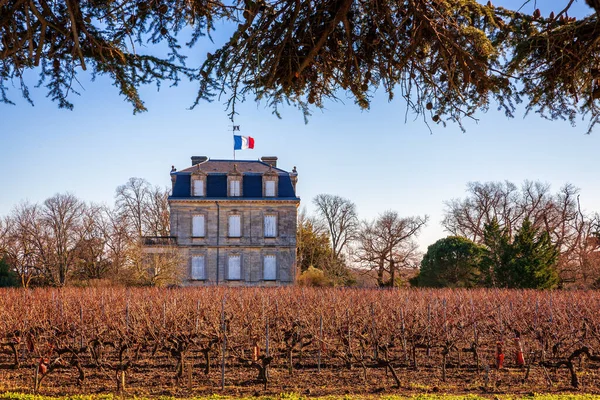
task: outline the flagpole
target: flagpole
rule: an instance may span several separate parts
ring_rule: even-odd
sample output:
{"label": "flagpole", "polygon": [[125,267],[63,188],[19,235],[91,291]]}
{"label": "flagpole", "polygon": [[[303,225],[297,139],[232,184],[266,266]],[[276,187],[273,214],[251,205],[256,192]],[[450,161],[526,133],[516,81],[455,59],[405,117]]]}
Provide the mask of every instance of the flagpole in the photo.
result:
{"label": "flagpole", "polygon": [[235,154],[236,156],[235,149],[235,125],[232,125],[232,138],[234,143],[233,150],[233,159],[235,162]]}

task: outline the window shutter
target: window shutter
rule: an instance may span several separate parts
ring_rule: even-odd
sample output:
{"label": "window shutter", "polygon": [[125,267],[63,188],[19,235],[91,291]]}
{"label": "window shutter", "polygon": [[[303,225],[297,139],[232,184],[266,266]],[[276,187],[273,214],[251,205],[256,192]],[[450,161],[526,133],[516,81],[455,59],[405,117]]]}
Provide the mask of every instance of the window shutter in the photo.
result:
{"label": "window shutter", "polygon": [[277,219],[275,215],[266,215],[264,219],[264,236],[267,237],[276,237],[277,233],[277,228],[276,230],[277,223]]}
{"label": "window shutter", "polygon": [[204,195],[204,181],[202,180],[194,180],[194,191],[193,189],[194,196],[201,197],[205,196]]}
{"label": "window shutter", "polygon": [[240,181],[238,180],[230,180],[230,196],[240,196]]}
{"label": "window shutter", "polygon": [[239,237],[241,236],[240,215],[230,215],[229,218],[229,236],[232,237]]}
{"label": "window shutter", "polygon": [[237,255],[233,256],[229,256],[228,263],[228,279],[231,280],[240,280],[241,278],[241,256]]}
{"label": "window shutter", "polygon": [[269,181],[265,181],[265,197],[275,197],[275,181],[271,180],[267,180]]}
{"label": "window shutter", "polygon": [[263,279],[266,280],[276,280],[276,256],[272,255],[268,255],[264,257],[264,264]]}
{"label": "window shutter", "polygon": [[193,216],[192,225],[193,225],[192,230],[192,236],[195,237],[204,237],[205,235],[205,224],[204,215],[195,215]]}
{"label": "window shutter", "polygon": [[196,280],[202,280],[206,279],[205,272],[205,257],[203,256],[194,256],[192,259],[192,264],[191,279]]}

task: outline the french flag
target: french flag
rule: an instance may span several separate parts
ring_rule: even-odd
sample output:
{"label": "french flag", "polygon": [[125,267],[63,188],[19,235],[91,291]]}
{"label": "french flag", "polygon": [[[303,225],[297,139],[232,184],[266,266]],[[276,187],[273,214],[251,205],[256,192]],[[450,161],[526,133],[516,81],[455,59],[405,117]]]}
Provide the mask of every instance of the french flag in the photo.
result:
{"label": "french flag", "polygon": [[254,140],[252,137],[246,136],[234,135],[234,150],[253,149],[254,147]]}

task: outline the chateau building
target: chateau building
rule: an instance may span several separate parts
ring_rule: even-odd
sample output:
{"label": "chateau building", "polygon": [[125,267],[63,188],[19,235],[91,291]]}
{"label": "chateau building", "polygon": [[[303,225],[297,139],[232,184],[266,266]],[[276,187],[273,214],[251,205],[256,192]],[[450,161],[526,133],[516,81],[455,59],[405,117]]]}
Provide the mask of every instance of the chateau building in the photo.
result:
{"label": "chateau building", "polygon": [[297,173],[295,168],[289,173],[277,167],[277,157],[262,157],[260,161],[238,160],[215,160],[202,156],[194,156],[192,160],[192,166],[181,171],[171,170],[172,193],[169,198],[171,238],[188,273],[188,285],[285,285],[294,283],[296,272],[296,243],[297,211],[300,201],[296,194]]}

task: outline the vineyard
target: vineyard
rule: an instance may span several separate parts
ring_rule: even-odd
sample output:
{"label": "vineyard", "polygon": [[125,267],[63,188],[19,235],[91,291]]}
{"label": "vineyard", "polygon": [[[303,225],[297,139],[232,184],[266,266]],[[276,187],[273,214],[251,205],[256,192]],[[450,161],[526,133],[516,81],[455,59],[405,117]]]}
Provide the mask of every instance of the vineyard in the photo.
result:
{"label": "vineyard", "polygon": [[521,393],[577,390],[600,394],[600,292],[552,292],[493,290],[380,290],[284,288],[270,289],[229,289],[212,287],[188,289],[127,289],[123,288],[0,290],[0,391],[6,390],[59,395],[64,394],[118,392],[134,395],[198,394],[220,392],[232,394],[260,394],[293,391],[313,395],[390,392]]}

